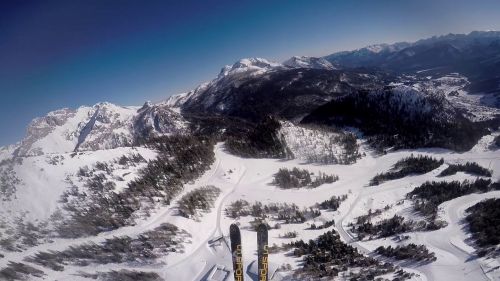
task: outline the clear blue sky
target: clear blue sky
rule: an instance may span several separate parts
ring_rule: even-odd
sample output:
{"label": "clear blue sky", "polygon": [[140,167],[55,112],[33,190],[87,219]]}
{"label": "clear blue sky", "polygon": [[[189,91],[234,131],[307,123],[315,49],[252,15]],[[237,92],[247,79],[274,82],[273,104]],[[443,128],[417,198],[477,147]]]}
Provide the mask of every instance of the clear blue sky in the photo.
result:
{"label": "clear blue sky", "polygon": [[223,65],[232,63],[240,58],[257,56],[279,61],[294,55],[325,55],[336,51],[361,47],[369,44],[419,39],[427,36],[451,33],[467,33],[473,30],[500,30],[500,0],[469,1],[453,0],[370,0],[280,1],[276,0],[230,1],[189,0],[175,1],[82,0],[44,1],[7,0],[0,2],[0,145],[12,143],[21,139],[30,120],[58,108],[94,104],[100,101],[108,101],[123,105],[140,105],[146,100],[159,101],[173,94],[185,91],[215,76]]}

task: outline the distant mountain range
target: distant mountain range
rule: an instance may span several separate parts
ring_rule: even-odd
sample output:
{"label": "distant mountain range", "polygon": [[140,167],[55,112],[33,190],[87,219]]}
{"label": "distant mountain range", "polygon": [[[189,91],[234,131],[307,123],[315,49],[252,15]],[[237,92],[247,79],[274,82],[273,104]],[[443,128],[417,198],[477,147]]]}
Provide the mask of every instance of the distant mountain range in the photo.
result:
{"label": "distant mountain range", "polygon": [[[215,78],[186,93],[172,96],[159,103],[146,102],[141,106],[120,106],[105,102],[77,108],[55,110],[29,123],[26,136],[16,144],[0,148],[0,280],[228,280],[232,260],[226,241],[230,224],[239,223],[242,235],[244,262],[250,264],[255,258],[255,228],[261,223],[268,225],[271,268],[281,268],[270,276],[274,280],[315,280],[333,278],[341,280],[498,280],[500,276],[498,257],[498,236],[495,207],[500,201],[488,201],[488,205],[477,205],[482,199],[499,198],[500,142],[500,32],[473,32],[466,35],[446,35],[410,43],[382,44],[320,58],[295,56],[280,64],[260,58],[246,58],[224,67]],[[481,225],[472,237],[464,225],[472,218]],[[255,266],[245,267],[245,279],[256,278]],[[473,244],[477,238],[487,244]]]}
{"label": "distant mountain range", "polygon": [[454,72],[467,76],[471,82],[469,90],[473,92],[487,92],[498,93],[500,77],[500,31],[475,31],[468,34],[451,34],[424,39],[411,43],[403,42],[399,43],[374,45],[356,50],[336,53],[323,57],[333,64],[337,64],[347,68],[374,67],[399,73],[418,73],[422,75],[441,75]]}
{"label": "distant mountain range", "polygon": [[[466,34],[452,34],[420,40],[413,43],[378,44],[352,51],[339,52],[320,58],[300,56],[293,57],[280,64],[260,58],[242,59],[232,65],[224,67],[216,78],[186,93],[175,95],[158,104],[145,103],[142,107],[122,107],[107,103],[100,103],[90,107],[84,106],[75,110],[67,109],[57,110],[44,117],[37,118],[29,125],[26,137],[14,147],[14,155],[25,156],[83,150],[105,149],[131,145],[142,139],[187,131],[186,118],[194,123],[193,116],[212,116],[236,118],[253,123],[258,122],[269,115],[297,122],[327,103],[335,104],[339,99],[349,95],[359,96],[359,91],[394,91],[386,88],[390,85],[396,85],[409,96],[417,95],[426,97],[421,90],[408,90],[400,88],[424,84],[429,85],[428,81],[451,75],[460,75],[459,89],[474,94],[483,94],[477,105],[493,108],[498,106],[498,96],[500,92],[500,32],[476,32]],[[455,107],[445,105],[450,116],[471,116],[467,109],[457,103]],[[330,118],[330,125],[346,125],[337,118]],[[444,145],[432,142],[425,145]],[[454,122],[459,119],[452,118],[448,122]],[[468,123],[469,118],[461,119]],[[376,104],[377,97],[371,103]],[[431,116],[429,120],[438,120]]]}

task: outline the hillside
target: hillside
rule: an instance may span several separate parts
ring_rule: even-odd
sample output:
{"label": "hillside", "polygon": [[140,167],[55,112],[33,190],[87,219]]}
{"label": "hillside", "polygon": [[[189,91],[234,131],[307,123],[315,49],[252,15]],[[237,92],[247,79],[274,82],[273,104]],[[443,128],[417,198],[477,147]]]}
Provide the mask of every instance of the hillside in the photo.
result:
{"label": "hillside", "polygon": [[[236,223],[241,228],[246,279],[254,281],[256,253],[256,226],[263,222],[269,227],[270,267],[277,270],[271,280],[427,280],[500,280],[500,262],[498,258],[498,233],[482,226],[497,218],[485,208],[500,198],[500,151],[498,145],[500,112],[495,103],[496,92],[475,91],[481,73],[472,75],[461,65],[450,63],[448,71],[425,71],[424,67],[435,67],[453,60],[485,58],[464,55],[477,52],[470,48],[470,40],[478,40],[477,48],[491,55],[499,36],[495,33],[472,33],[468,35],[451,35],[407,43],[374,46],[321,58],[297,56],[278,64],[261,58],[243,59],[223,68],[218,76],[192,90],[157,103],[146,102],[143,106],[121,106],[107,103],[56,110],[29,123],[26,136],[17,143],[0,149],[0,280],[214,280],[217,275],[232,281],[228,234],[230,225]],[[492,59],[486,63],[494,70],[496,66]],[[482,76],[489,81],[494,77],[489,73]]]}

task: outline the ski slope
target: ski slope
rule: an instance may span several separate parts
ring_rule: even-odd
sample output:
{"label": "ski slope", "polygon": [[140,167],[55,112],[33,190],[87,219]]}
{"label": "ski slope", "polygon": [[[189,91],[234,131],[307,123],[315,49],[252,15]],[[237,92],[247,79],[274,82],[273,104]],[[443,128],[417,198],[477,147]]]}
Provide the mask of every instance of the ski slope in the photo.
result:
{"label": "ski slope", "polygon": [[[248,228],[251,217],[243,217],[236,221],[225,215],[224,210],[231,202],[242,199],[252,202],[273,203],[294,203],[301,207],[309,207],[334,195],[340,196],[347,193],[348,197],[336,212],[325,212],[315,220],[335,219],[336,223],[332,228],[339,232],[345,242],[358,248],[361,253],[368,254],[380,245],[397,245],[390,238],[359,242],[350,232],[348,225],[358,216],[365,214],[368,209],[377,209],[401,200],[415,187],[428,180],[433,180],[445,165],[427,174],[386,182],[378,186],[368,186],[369,180],[378,173],[388,170],[398,160],[411,154],[423,154],[445,159],[445,163],[474,161],[493,170],[493,178],[498,180],[500,168],[500,151],[491,151],[482,142],[469,152],[459,154],[440,149],[407,150],[394,152],[381,156],[376,156],[362,146],[365,156],[352,165],[327,165],[305,164],[302,160],[244,159],[228,154],[221,143],[215,147],[216,162],[202,177],[186,186],[183,194],[203,185],[214,185],[222,190],[212,210],[197,221],[179,216],[176,209],[176,203],[155,209],[150,217],[141,220],[134,226],[124,227],[92,237],[75,239],[56,239],[52,242],[33,247],[21,252],[8,252],[0,260],[0,269],[10,262],[23,262],[44,271],[53,280],[89,280],[75,274],[81,271],[88,272],[128,269],[156,272],[166,280],[205,280],[214,267],[231,269],[231,258],[227,238],[209,246],[209,241],[221,236],[228,237],[230,223],[239,223],[242,235],[243,253],[245,268],[256,259],[256,233]],[[418,273],[413,280],[499,280],[500,274],[495,268],[499,261],[474,258],[473,250],[462,222],[466,208],[486,198],[500,197],[500,192],[491,192],[483,194],[474,194],[461,197],[440,205],[440,217],[448,222],[448,226],[437,231],[409,233],[410,238],[407,243],[423,244],[436,253],[437,261],[424,265],[403,264],[406,271]],[[61,250],[90,241],[98,243],[115,236],[127,235],[133,237],[166,222],[172,223],[192,235],[184,243],[184,251],[169,254],[153,264],[115,264],[80,266],[67,265],[65,271],[57,272],[22,260],[38,251]],[[321,172],[338,175],[340,179],[332,184],[326,184],[314,189],[292,189],[284,190],[270,184],[274,173],[283,167],[291,168],[295,167],[304,168],[316,173]],[[329,229],[305,230],[307,224],[283,224],[281,228],[269,230],[269,245],[291,242],[292,238],[279,238],[285,232],[296,231],[300,240],[314,239]],[[281,252],[270,255],[270,262],[278,265],[289,264],[295,269],[301,260]],[[390,217],[394,214],[407,215],[411,203],[407,202],[391,209],[384,216]],[[459,173],[446,180],[474,178],[469,175]],[[233,280],[230,273],[227,280]],[[246,272],[248,280],[252,277]],[[291,272],[282,272],[285,276]]]}

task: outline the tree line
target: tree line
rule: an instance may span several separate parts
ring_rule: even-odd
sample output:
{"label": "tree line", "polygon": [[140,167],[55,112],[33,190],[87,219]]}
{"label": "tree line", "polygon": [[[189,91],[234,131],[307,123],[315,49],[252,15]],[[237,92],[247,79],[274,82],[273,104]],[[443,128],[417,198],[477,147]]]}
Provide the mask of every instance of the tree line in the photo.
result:
{"label": "tree line", "polygon": [[390,171],[383,173],[377,174],[370,182],[370,186],[379,185],[379,184],[389,180],[399,179],[413,174],[419,175],[427,173],[439,167],[444,163],[443,159],[438,160],[430,156],[420,155],[415,157],[413,154],[411,156],[404,158],[400,160],[392,167]]}
{"label": "tree line", "polygon": [[414,201],[414,209],[431,220],[435,220],[437,216],[438,206],[444,202],[451,200],[458,197],[473,193],[482,193],[494,190],[500,190],[500,183],[492,183],[490,179],[482,179],[480,178],[473,181],[464,180],[463,182],[456,181],[448,182],[444,181],[438,182],[426,182],[406,195]]}
{"label": "tree line", "polygon": [[209,212],[213,206],[215,201],[219,195],[221,191],[220,189],[214,186],[203,186],[205,187],[200,187],[189,192],[182,196],[178,201],[178,210],[180,215],[187,218],[198,218],[202,212]]}
{"label": "tree line", "polygon": [[469,214],[465,217],[469,227],[469,229],[476,244],[480,248],[477,255],[482,256],[494,252],[498,253],[497,247],[500,243],[500,199],[495,199],[490,199],[480,202],[466,210]]}
{"label": "tree line", "polygon": [[284,189],[296,188],[307,187],[314,188],[318,187],[323,184],[328,183],[332,183],[338,180],[338,176],[334,175],[328,175],[324,173],[319,172],[317,176],[305,169],[299,169],[296,167],[290,170],[286,168],[279,169],[279,170],[274,176],[272,184],[276,185]]}
{"label": "tree line", "polygon": [[463,172],[468,173],[472,175],[478,176],[491,177],[492,175],[492,171],[481,166],[475,162],[467,162],[464,164],[451,164],[437,176],[441,177],[448,176],[456,174],[458,172]]}
{"label": "tree line", "polygon": [[152,230],[145,232],[134,238],[127,236],[109,238],[101,243],[86,242],[77,246],[72,246],[65,250],[61,251],[43,251],[26,258],[26,261],[57,271],[63,271],[65,265],[87,266],[91,264],[102,264],[131,262],[152,263],[158,258],[171,252],[180,251],[183,247],[182,242],[190,235],[171,224],[165,223]]}
{"label": "tree line", "polygon": [[403,246],[399,245],[395,247],[389,246],[386,247],[382,246],[378,247],[374,252],[385,257],[393,258],[397,260],[409,260],[419,262],[432,262],[436,260],[435,254],[429,250],[425,245],[418,245],[412,243]]}
{"label": "tree line", "polygon": [[332,230],[319,236],[317,239],[306,242],[302,240],[291,242],[290,245],[293,249],[292,254],[297,257],[302,257],[303,261],[300,268],[295,273],[295,277],[301,280],[314,280],[331,279],[337,276],[342,272],[349,272],[349,280],[374,280],[376,275],[377,276],[396,271],[394,266],[388,263],[381,263],[371,257],[366,257],[359,253],[357,249],[341,241],[339,234]]}
{"label": "tree line", "polygon": [[[183,189],[184,184],[197,178],[209,169],[215,158],[213,150],[213,141],[206,138],[187,135],[175,135],[156,138],[144,144],[158,152],[157,157],[147,163],[145,167],[140,170],[136,179],[128,183],[128,187],[120,192],[115,192],[115,183],[103,173],[82,174],[85,188],[81,189],[74,185],[61,196],[62,210],[67,213],[69,218],[65,216],[56,214],[52,217],[58,233],[61,237],[73,238],[97,234],[101,232],[115,229],[133,223],[135,215],[140,209],[147,213],[148,207],[159,203],[166,205],[171,204],[172,199],[178,195]],[[100,168],[107,170],[107,165],[99,164]],[[132,161],[139,160],[138,156],[134,157]],[[91,176],[89,179],[84,176]]]}
{"label": "tree line", "polygon": [[246,132],[235,135],[231,135],[227,137],[225,144],[226,149],[232,154],[246,158],[293,158],[293,154],[287,146],[283,136],[279,132],[281,125],[279,121],[272,117],[267,117],[252,129]]}

